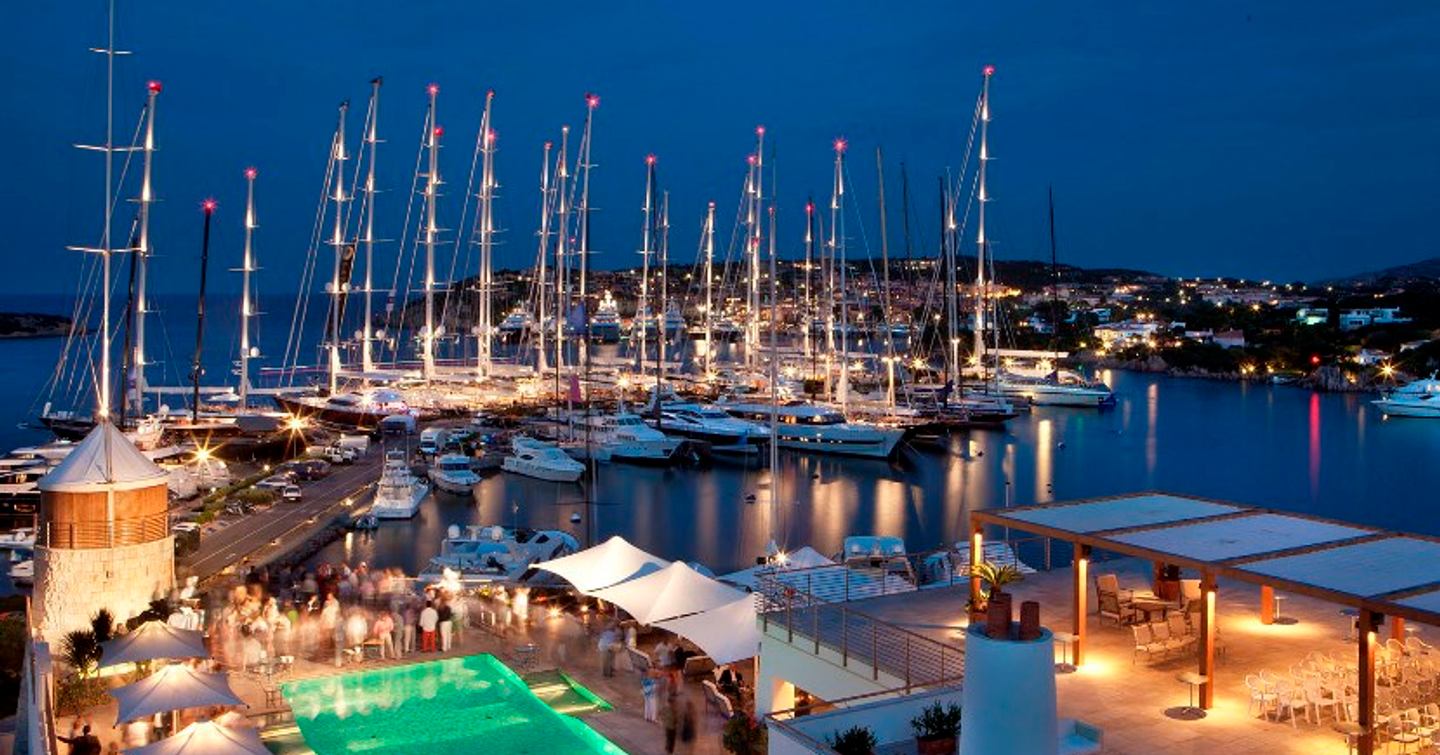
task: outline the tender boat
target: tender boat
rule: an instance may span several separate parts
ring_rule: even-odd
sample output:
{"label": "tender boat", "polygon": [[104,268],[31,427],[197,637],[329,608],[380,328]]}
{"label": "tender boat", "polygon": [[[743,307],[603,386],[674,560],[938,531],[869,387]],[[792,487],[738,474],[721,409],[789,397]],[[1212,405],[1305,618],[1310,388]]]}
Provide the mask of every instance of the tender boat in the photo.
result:
{"label": "tender boat", "polygon": [[1386,416],[1425,418],[1440,418],[1440,381],[1433,375],[1429,378],[1414,381],[1382,395],[1382,398],[1372,401],[1382,412]]}
{"label": "tender boat", "polygon": [[[798,402],[780,404],[774,409],[777,422],[776,437],[780,447],[805,452],[844,455],[884,459],[895,455],[906,433],[904,429],[864,423],[849,423],[843,414],[831,408]],[[723,402],[718,405],[733,416],[751,421],[769,423],[772,412],[772,405],[764,403]]]}
{"label": "tender boat", "polygon": [[413,518],[417,512],[421,502],[429,492],[429,485],[423,480],[414,476],[411,471],[404,452],[391,452],[387,454],[382,473],[370,511],[377,519],[406,519]]}
{"label": "tender boat", "polygon": [[429,567],[419,575],[426,578],[442,574],[447,570],[457,572],[464,578],[488,578],[510,582],[520,582],[535,563],[561,557],[578,551],[581,547],[575,537],[565,531],[469,525],[463,536],[459,525],[450,525],[439,555],[431,559]]}
{"label": "tender boat", "polygon": [[524,436],[516,436],[512,442],[512,454],[502,461],[502,470],[542,480],[557,482],[576,482],[585,471],[584,465],[570,457],[556,445]]}
{"label": "tender boat", "polygon": [[459,454],[446,454],[437,458],[428,471],[429,477],[434,486],[439,490],[458,495],[470,495],[482,478],[472,470],[470,457]]}

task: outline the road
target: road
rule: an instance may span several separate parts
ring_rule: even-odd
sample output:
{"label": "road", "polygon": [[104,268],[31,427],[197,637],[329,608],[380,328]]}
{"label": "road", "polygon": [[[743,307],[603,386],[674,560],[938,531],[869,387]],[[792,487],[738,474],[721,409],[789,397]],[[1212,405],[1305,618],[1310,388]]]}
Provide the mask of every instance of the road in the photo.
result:
{"label": "road", "polygon": [[367,494],[378,479],[384,456],[381,446],[372,445],[368,453],[351,465],[335,465],[330,474],[318,481],[302,484],[303,498],[299,503],[278,502],[266,510],[253,513],[203,537],[198,549],[181,562],[203,581],[215,576],[246,557],[255,561],[269,549],[282,550],[301,542],[327,525],[340,510],[346,508],[344,502],[347,498],[356,503],[362,502],[361,494]]}

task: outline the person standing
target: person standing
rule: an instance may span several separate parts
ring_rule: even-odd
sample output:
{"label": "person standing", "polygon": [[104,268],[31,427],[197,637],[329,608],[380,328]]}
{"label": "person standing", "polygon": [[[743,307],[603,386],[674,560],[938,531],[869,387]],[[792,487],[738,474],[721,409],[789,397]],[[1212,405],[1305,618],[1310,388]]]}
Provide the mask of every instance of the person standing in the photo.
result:
{"label": "person standing", "polygon": [[658,707],[660,682],[656,673],[652,670],[644,673],[641,678],[641,686],[644,703],[643,709],[644,719],[648,722],[658,722]]}
{"label": "person standing", "polygon": [[597,647],[601,659],[602,673],[603,677],[614,677],[614,656],[615,646],[618,642],[614,625],[608,625],[604,631],[600,634]]}
{"label": "person standing", "polygon": [[102,755],[102,746],[98,738],[92,734],[90,725],[86,724],[82,728],[79,736],[65,737],[56,737],[60,741],[70,745],[70,755]]}
{"label": "person standing", "polygon": [[421,632],[421,652],[436,652],[436,631],[439,621],[439,615],[432,602],[427,601],[424,608],[420,613],[419,620],[419,625]]}
{"label": "person standing", "polygon": [[418,615],[413,601],[406,601],[402,613],[402,640],[400,644],[401,653],[400,658],[415,651],[416,628],[418,621]]}
{"label": "person standing", "polygon": [[676,707],[676,698],[668,695],[661,716],[661,722],[664,730],[665,750],[667,754],[674,753],[679,726],[679,713]]}
{"label": "person standing", "polygon": [[448,599],[442,599],[437,612],[439,622],[440,646],[441,652],[449,652],[451,645],[451,640],[453,628],[453,611],[449,603]]}
{"label": "person standing", "polygon": [[372,629],[375,637],[380,643],[380,655],[381,659],[397,657],[394,639],[394,622],[390,612],[381,612],[380,616],[375,622]]}

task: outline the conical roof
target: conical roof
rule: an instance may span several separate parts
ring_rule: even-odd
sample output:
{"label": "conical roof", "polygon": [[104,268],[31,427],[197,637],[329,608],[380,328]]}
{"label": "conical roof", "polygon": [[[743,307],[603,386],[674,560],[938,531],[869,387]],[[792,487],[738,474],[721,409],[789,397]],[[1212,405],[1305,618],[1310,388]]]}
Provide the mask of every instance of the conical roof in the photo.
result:
{"label": "conical roof", "polygon": [[156,465],[149,459],[110,422],[100,422],[71,452],[58,466],[39,481],[38,486],[42,492],[64,492],[73,493],[136,489],[164,483],[168,473]]}

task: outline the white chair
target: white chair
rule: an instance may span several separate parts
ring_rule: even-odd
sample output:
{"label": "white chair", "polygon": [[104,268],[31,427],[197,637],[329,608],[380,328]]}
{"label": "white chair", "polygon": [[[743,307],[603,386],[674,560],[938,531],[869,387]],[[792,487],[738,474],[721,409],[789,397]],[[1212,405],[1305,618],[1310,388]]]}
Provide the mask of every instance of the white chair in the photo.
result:
{"label": "white chair", "polygon": [[1274,692],[1269,689],[1267,684],[1255,675],[1246,675],[1244,679],[1245,686],[1249,692],[1249,706],[1246,711],[1254,711],[1268,718],[1277,698]]}
{"label": "white chair", "polygon": [[1310,679],[1304,683],[1304,692],[1307,705],[1307,720],[1310,720],[1310,714],[1314,713],[1314,724],[1323,721],[1323,709],[1328,708],[1331,712],[1332,718],[1337,722],[1342,719],[1340,711],[1340,700],[1333,692],[1322,686],[1320,679]]}
{"label": "white chair", "polygon": [[1165,645],[1155,642],[1150,624],[1136,624],[1131,626],[1134,640],[1134,646],[1132,654],[1132,666],[1142,654],[1148,659],[1165,652]]}
{"label": "white chair", "polygon": [[1289,718],[1292,728],[1296,728],[1297,711],[1306,711],[1308,706],[1303,690],[1299,688],[1290,680],[1279,680],[1275,686],[1277,719],[1281,712],[1288,713]]}

